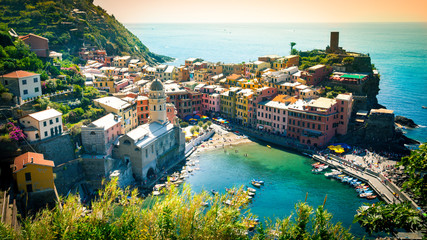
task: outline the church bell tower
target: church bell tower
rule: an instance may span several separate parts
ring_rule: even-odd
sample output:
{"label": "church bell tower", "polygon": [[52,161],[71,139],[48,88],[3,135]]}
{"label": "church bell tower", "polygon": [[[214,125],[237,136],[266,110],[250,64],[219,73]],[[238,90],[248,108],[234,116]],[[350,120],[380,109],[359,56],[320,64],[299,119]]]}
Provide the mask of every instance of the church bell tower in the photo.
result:
{"label": "church bell tower", "polygon": [[150,122],[157,122],[161,124],[165,124],[168,121],[166,113],[166,98],[165,91],[163,85],[160,80],[156,79],[151,83],[149,94],[149,104]]}

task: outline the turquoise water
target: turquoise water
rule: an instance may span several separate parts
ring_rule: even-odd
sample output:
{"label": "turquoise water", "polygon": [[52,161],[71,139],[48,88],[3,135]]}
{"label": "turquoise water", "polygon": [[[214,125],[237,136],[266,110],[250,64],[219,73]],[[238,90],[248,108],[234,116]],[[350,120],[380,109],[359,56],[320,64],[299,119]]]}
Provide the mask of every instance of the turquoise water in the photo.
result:
{"label": "turquoise water", "polygon": [[380,92],[378,96],[379,103],[394,111],[398,115],[403,115],[410,118],[423,127],[412,130],[407,130],[408,136],[424,142],[427,141],[427,110],[420,107],[427,106],[427,23],[277,23],[275,24],[125,24],[153,52],[178,58],[173,64],[178,65],[183,64],[185,59],[191,57],[200,57],[208,61],[216,62],[237,63],[245,61],[256,60],[258,56],[269,54],[288,55],[290,50],[289,42],[296,42],[296,49],[301,50],[322,49],[329,45],[329,39],[330,31],[340,31],[340,46],[349,51],[369,53],[373,62],[381,74]]}
{"label": "turquoise water", "polygon": [[[252,212],[263,219],[268,218],[272,219],[288,217],[294,209],[295,204],[299,201],[304,201],[307,192],[308,194],[307,203],[314,207],[322,205],[327,194],[326,209],[332,213],[334,222],[342,222],[345,227],[351,227],[351,232],[356,235],[361,236],[365,234],[363,229],[357,224],[352,224],[353,218],[356,213],[357,208],[367,201],[358,197],[354,189],[348,185],[336,180],[327,178],[322,174],[311,174],[311,168],[312,160],[300,155],[274,148],[269,148],[257,143],[251,143],[227,149],[227,154],[222,150],[208,151],[198,155],[194,155],[190,158],[199,160],[200,170],[189,176],[187,182],[191,185],[193,190],[197,192],[214,189],[225,194],[225,188],[237,187],[249,185],[252,178],[258,178],[265,181],[265,185],[258,190],[253,202],[250,206]],[[248,154],[247,158],[243,154]]]}

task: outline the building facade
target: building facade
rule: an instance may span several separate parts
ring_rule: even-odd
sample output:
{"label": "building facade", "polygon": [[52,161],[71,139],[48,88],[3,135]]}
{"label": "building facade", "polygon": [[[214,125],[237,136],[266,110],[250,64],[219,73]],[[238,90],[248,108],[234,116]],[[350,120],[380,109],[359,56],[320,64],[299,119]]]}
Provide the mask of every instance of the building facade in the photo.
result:
{"label": "building facade", "polygon": [[[18,97],[18,99],[25,100],[31,98],[38,97],[42,95],[41,83],[40,78],[40,74],[33,73],[25,71],[21,70],[17,71],[2,75],[1,80],[2,85],[9,89],[11,93]],[[22,101],[18,100],[19,104]]]}
{"label": "building facade", "polygon": [[63,131],[62,113],[54,109],[48,109],[46,110],[30,114],[19,119],[19,123],[24,127],[22,131],[26,134],[28,141],[33,141],[42,140],[51,137],[61,135]]}

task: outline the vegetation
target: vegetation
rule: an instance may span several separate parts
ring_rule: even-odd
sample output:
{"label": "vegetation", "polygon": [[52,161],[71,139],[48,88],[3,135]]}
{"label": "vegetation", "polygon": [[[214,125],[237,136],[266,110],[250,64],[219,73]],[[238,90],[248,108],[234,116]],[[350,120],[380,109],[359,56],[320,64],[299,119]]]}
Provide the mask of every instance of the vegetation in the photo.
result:
{"label": "vegetation", "polygon": [[294,46],[297,44],[294,42],[290,42],[290,45],[291,49],[290,54],[292,55],[294,50]]}
{"label": "vegetation", "polygon": [[334,99],[338,94],[340,94],[348,92],[344,87],[338,86],[334,86],[332,87],[326,86],[324,90],[325,90],[321,95],[321,96]]}
{"label": "vegetation", "polygon": [[[100,7],[93,4],[93,0],[60,0],[56,1],[42,0],[2,0],[0,7],[0,17],[3,28],[12,28],[20,35],[32,33],[48,38],[50,49],[63,53],[65,58],[73,59],[72,54],[76,56],[83,44],[93,46],[95,46],[100,49],[105,49],[109,55],[117,55],[126,54],[136,56],[143,58],[150,63],[170,61],[171,58],[154,54],[150,52],[146,46],[142,44],[140,40],[115,19],[114,15],[109,15],[105,10]],[[0,43],[10,44],[10,40],[3,32],[0,36]]]}
{"label": "vegetation", "polygon": [[366,209],[362,209],[361,207],[355,217],[355,222],[359,222],[364,229],[370,234],[374,232],[382,232],[393,233],[400,229],[404,229],[408,231],[420,229],[422,222],[419,212],[411,208],[410,204],[408,202],[396,204],[388,204],[388,205],[383,202],[378,202]]}
{"label": "vegetation", "polygon": [[[0,238],[5,239],[146,239],[249,239],[246,231],[254,222],[249,219],[254,217],[247,209],[247,196],[243,189],[235,189],[236,195],[218,195],[212,196],[206,192],[195,194],[185,184],[181,192],[173,186],[164,192],[164,198],[154,199],[150,197],[144,200],[137,197],[137,190],[123,190],[118,187],[115,179],[105,185],[104,189],[100,190],[96,199],[91,205],[90,211],[86,211],[76,195],[72,195],[65,199],[61,200],[62,206],[57,205],[54,209],[45,209],[41,211],[33,218],[27,218],[23,222],[21,231],[14,231],[0,223]],[[305,203],[297,203],[295,209],[295,216],[262,224],[255,228],[253,239],[354,239],[351,234],[339,224],[332,224],[330,221],[332,217],[321,205],[315,211]],[[209,202],[209,207],[202,206],[204,202]],[[230,204],[224,204],[228,199]]]}
{"label": "vegetation", "polygon": [[181,129],[182,128],[184,128],[189,126],[189,123],[184,121],[180,122]]}
{"label": "vegetation", "polygon": [[410,156],[403,157],[398,165],[399,166],[404,166],[405,170],[404,169],[405,173],[410,177],[405,181],[403,185],[404,190],[410,190],[419,200],[419,204],[423,206],[427,206],[427,175],[426,177],[427,169],[427,144],[425,143],[419,146],[419,150],[415,150],[411,152]]}
{"label": "vegetation", "polygon": [[300,69],[306,69],[310,67],[314,66],[318,64],[323,64],[331,66],[336,63],[341,63],[340,59],[337,55],[333,54],[326,54],[317,50],[312,50],[312,51],[300,53]]}

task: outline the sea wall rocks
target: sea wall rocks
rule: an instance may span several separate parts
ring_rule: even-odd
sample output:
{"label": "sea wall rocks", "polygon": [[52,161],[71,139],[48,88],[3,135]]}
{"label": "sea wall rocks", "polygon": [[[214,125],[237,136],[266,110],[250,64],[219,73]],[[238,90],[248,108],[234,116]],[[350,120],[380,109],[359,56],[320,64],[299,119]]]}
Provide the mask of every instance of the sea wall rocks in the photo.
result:
{"label": "sea wall rocks", "polygon": [[415,128],[419,126],[411,119],[401,116],[396,116],[395,118],[395,122],[403,126],[411,128]]}

